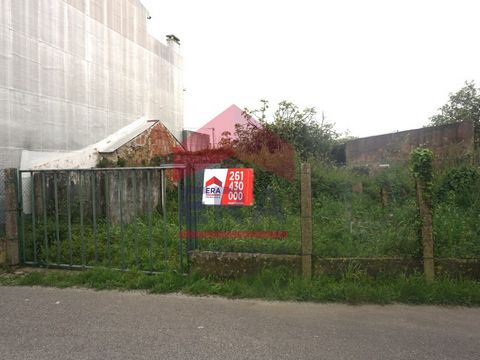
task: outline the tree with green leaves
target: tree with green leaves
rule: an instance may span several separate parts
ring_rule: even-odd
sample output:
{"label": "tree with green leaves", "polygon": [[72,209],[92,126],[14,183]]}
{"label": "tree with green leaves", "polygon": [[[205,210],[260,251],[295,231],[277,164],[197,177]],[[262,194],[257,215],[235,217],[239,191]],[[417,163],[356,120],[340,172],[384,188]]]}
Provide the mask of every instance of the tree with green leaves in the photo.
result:
{"label": "tree with green leaves", "polygon": [[464,87],[455,93],[450,93],[448,102],[439,109],[439,114],[432,116],[430,119],[432,125],[440,125],[454,123],[469,120],[475,124],[476,129],[478,129],[480,124],[480,88],[476,88],[474,81],[466,81]]}
{"label": "tree with green leaves", "polygon": [[275,134],[283,141],[291,145],[301,159],[306,160],[310,158],[324,159],[328,158],[336,139],[338,138],[338,134],[334,129],[334,124],[327,121],[322,113],[320,118],[315,108],[311,107],[302,109],[290,102],[286,101],[280,102],[271,119],[269,119],[269,102],[262,99],[260,108],[255,110],[245,109],[244,115],[248,119],[256,119],[261,126],[246,127],[237,129],[237,134],[243,143],[260,142],[267,144],[271,141],[272,136],[267,134]]}

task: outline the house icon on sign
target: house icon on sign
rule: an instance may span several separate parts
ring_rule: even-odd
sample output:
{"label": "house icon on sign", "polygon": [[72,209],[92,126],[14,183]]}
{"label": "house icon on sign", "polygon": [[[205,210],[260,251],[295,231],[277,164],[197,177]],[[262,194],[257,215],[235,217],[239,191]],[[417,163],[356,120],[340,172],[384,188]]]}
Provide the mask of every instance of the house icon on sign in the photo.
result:
{"label": "house icon on sign", "polygon": [[222,187],[222,183],[218,178],[214,176],[215,177],[213,177],[206,182],[206,187],[213,186],[211,185],[216,185],[220,187]]}

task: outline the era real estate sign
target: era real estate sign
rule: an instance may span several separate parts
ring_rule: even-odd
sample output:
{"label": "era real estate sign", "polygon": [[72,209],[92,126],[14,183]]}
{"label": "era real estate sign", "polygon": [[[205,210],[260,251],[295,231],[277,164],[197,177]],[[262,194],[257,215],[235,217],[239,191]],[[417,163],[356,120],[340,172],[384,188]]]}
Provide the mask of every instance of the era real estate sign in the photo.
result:
{"label": "era real estate sign", "polygon": [[253,173],[253,169],[249,168],[232,168],[230,169],[205,169],[204,174],[202,202],[205,205],[234,205],[249,206],[253,205],[253,184],[254,178]]}

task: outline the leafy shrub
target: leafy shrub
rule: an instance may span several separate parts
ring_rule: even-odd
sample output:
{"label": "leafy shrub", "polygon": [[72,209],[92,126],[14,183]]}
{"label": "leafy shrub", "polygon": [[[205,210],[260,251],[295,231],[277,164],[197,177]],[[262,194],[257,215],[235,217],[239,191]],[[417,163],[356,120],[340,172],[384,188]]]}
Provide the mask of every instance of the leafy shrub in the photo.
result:
{"label": "leafy shrub", "polygon": [[477,168],[469,166],[461,166],[449,170],[442,176],[440,178],[435,187],[435,193],[437,201],[444,202],[452,199],[457,205],[466,207],[470,206],[475,202],[477,197],[475,195],[480,188],[480,175]]}

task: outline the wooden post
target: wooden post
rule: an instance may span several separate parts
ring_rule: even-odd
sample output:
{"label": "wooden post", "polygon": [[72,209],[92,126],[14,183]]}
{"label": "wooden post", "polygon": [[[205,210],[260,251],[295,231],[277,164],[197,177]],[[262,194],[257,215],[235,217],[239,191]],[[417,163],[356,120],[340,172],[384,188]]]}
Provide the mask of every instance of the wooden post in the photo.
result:
{"label": "wooden post", "polygon": [[11,168],[4,170],[5,196],[5,224],[6,246],[6,256],[7,264],[12,265],[17,265],[19,262],[19,241],[17,223],[17,169]]}
{"label": "wooden post", "polygon": [[421,220],[421,235],[423,251],[423,258],[424,274],[427,281],[431,281],[434,280],[434,255],[432,215],[432,210],[430,204],[425,200],[423,191],[424,187],[422,180],[416,179],[415,183],[416,187],[416,198]]}
{"label": "wooden post", "polygon": [[302,273],[305,278],[310,279],[312,271],[312,240],[313,236],[312,225],[312,205],[311,182],[311,171],[310,164],[302,163],[301,167],[301,231],[302,241],[301,246],[302,268]]}
{"label": "wooden post", "polygon": [[388,192],[385,186],[383,185],[382,184],[380,192],[382,205],[382,208],[384,208],[388,207]]}

